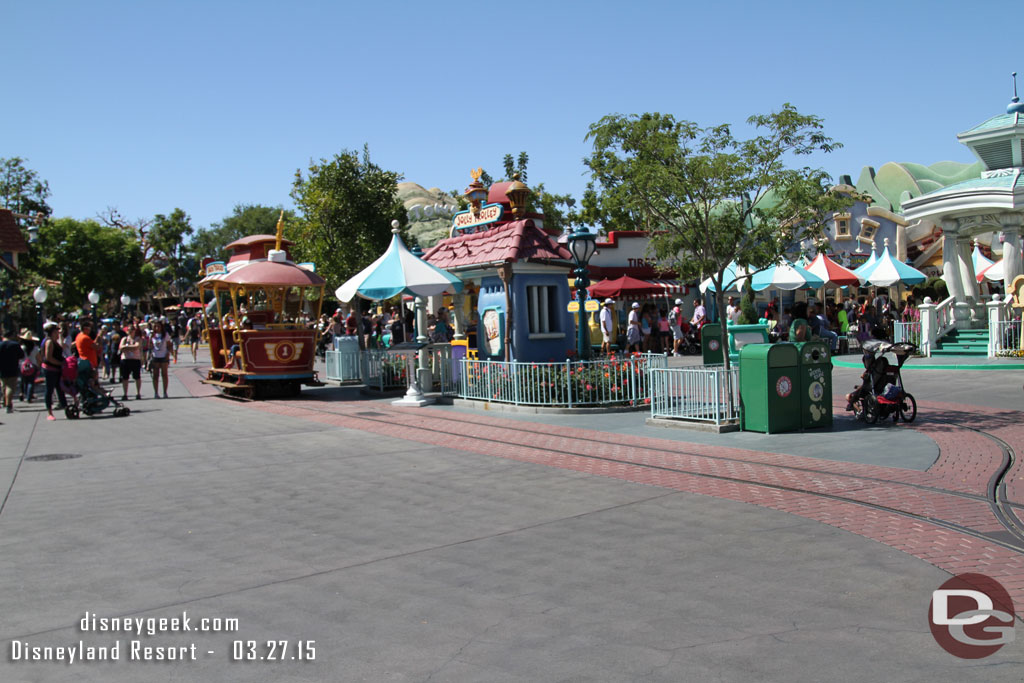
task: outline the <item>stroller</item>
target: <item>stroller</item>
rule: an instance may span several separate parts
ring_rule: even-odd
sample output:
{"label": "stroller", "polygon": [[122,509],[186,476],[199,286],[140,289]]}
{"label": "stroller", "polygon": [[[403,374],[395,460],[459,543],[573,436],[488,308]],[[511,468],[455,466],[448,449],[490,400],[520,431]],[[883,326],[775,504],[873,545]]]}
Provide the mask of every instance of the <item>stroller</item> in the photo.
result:
{"label": "stroller", "polygon": [[115,418],[130,415],[130,409],[119,402],[98,385],[93,384],[95,373],[89,361],[75,356],[66,357],[62,372],[61,387],[69,399],[65,414],[68,419],[77,419],[81,413],[90,416],[100,413],[112,404],[116,407],[113,412]]}
{"label": "stroller", "polygon": [[904,363],[918,348],[912,343],[895,343],[873,339],[862,344],[863,352],[862,360],[866,371],[862,375],[862,383],[852,393],[847,395],[847,410],[852,410],[856,418],[871,424],[891,416],[894,422],[902,421],[910,424],[916,418],[917,408],[915,397],[904,390],[900,371]]}

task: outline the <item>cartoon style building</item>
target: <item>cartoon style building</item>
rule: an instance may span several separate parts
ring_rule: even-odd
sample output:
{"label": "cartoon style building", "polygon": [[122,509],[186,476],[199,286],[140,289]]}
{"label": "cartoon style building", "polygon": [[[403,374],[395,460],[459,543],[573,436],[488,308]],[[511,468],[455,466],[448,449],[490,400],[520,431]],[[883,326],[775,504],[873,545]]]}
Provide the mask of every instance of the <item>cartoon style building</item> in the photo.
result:
{"label": "cartoon style building", "polygon": [[[474,181],[465,192],[472,208],[453,216],[452,236],[438,243],[423,255],[425,260],[454,274],[467,283],[469,292],[476,295],[475,311],[479,318],[477,352],[480,359],[535,361],[562,360],[575,345],[575,330],[572,316],[566,311],[569,300],[568,272],[572,267],[572,257],[566,248],[558,244],[542,228],[543,216],[525,212],[529,188],[517,179],[484,188],[475,172]],[[454,296],[456,336],[466,328],[463,303],[466,293]]]}

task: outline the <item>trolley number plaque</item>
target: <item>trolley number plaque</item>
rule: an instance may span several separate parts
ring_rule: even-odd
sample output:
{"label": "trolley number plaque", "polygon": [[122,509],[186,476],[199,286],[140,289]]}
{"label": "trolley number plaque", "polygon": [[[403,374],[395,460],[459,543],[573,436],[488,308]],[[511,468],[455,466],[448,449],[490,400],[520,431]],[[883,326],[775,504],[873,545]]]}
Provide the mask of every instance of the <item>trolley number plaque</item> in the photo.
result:
{"label": "trolley number plaque", "polygon": [[309,640],[290,641],[286,640],[269,640],[265,641],[247,640],[234,640],[232,644],[231,660],[236,662],[243,661],[285,662],[292,661],[315,661],[315,641]]}

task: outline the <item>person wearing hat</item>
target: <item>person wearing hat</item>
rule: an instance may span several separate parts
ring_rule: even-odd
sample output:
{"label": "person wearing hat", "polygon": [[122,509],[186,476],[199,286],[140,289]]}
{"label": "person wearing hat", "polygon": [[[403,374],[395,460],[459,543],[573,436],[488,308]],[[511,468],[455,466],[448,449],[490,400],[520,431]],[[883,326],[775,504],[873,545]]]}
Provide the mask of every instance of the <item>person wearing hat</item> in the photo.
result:
{"label": "person wearing hat", "polygon": [[684,340],[684,336],[681,325],[683,318],[682,307],[683,303],[682,299],[676,298],[674,307],[669,311],[668,320],[673,340],[673,356],[680,356],[680,347]]}
{"label": "person wearing hat", "polygon": [[25,327],[20,336],[24,357],[20,365],[20,400],[31,403],[34,397],[35,381],[38,375],[40,365],[38,339]]}
{"label": "person wearing hat", "polygon": [[601,352],[605,355],[609,355],[611,351],[610,347],[613,328],[613,310],[614,300],[608,297],[604,302],[600,314],[600,323],[602,335],[602,343]]}
{"label": "person wearing hat", "polygon": [[7,328],[4,333],[4,338],[0,345],[0,386],[2,386],[2,401],[7,413],[13,413],[13,404],[15,391],[18,386],[20,371],[20,362],[24,356],[21,344],[19,343],[17,333],[14,328]]}
{"label": "person wearing hat", "polygon": [[640,313],[640,304],[637,302],[633,302],[628,317],[627,336],[628,352],[636,352],[640,351],[641,342]]}

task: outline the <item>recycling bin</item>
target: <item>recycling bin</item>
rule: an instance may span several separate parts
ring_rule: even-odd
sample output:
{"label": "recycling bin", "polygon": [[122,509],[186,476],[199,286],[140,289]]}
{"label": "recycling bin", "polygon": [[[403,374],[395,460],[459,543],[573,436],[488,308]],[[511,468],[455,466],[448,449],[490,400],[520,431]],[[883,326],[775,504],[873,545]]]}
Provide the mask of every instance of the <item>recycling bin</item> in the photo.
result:
{"label": "recycling bin", "polygon": [[833,423],[832,390],[832,367],[829,343],[825,341],[809,341],[795,344],[798,350],[800,363],[799,377],[800,381],[799,392],[801,401],[800,412],[801,424],[802,428],[831,427]]}
{"label": "recycling bin", "polygon": [[739,352],[739,372],[741,411],[741,426],[742,430],[769,433],[793,431],[801,429],[799,383],[800,360],[796,345],[788,343],[772,344],[746,344]]}
{"label": "recycling bin", "polygon": [[704,365],[720,365],[724,363],[721,339],[721,325],[718,323],[706,323],[701,329],[701,341],[702,359]]}

